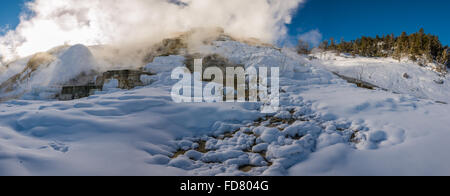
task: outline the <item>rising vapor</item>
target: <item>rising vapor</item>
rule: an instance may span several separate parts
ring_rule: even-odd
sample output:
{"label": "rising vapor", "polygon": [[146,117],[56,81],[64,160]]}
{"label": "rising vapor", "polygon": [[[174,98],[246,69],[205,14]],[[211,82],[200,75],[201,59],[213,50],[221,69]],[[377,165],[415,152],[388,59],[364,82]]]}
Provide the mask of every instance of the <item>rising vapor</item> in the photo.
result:
{"label": "rising vapor", "polygon": [[169,36],[174,33],[187,31],[193,28],[220,27],[224,29],[226,33],[239,38],[256,38],[265,42],[274,42],[286,33],[285,24],[290,23],[292,12],[305,0],[129,0],[125,1],[121,0],[35,0],[26,4],[27,11],[22,14],[20,23],[16,29],[10,31],[0,38],[0,54],[3,62],[30,55],[40,51],[45,51],[57,46],[65,44],[74,44],[95,45],[100,44],[143,45],[153,43]]}

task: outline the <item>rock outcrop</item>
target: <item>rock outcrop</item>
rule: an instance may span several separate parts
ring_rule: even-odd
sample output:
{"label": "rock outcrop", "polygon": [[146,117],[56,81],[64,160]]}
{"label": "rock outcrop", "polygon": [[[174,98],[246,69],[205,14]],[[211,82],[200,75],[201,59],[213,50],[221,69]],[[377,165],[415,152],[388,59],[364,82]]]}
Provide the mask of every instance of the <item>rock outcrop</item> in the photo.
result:
{"label": "rock outcrop", "polygon": [[141,76],[144,75],[153,75],[152,73],[140,71],[138,70],[111,70],[113,71],[108,71],[102,74],[101,76],[97,77],[96,84],[102,86],[110,80],[117,80],[118,82],[118,87],[116,88],[125,89],[132,89],[139,86],[143,86],[144,84],[141,80]]}
{"label": "rock outcrop", "polygon": [[95,76],[85,75],[81,75],[78,80],[83,81],[90,81],[85,84],[77,85],[64,85],[62,88],[61,93],[57,96],[59,100],[70,100],[83,98],[92,95],[97,91],[102,91],[105,84],[110,82],[112,80],[117,80],[118,82],[116,88],[129,90],[135,88],[139,86],[145,86],[144,82],[141,80],[141,76],[145,75],[149,76],[154,74],[148,72],[144,72],[139,70],[112,70],[103,73],[103,74]]}

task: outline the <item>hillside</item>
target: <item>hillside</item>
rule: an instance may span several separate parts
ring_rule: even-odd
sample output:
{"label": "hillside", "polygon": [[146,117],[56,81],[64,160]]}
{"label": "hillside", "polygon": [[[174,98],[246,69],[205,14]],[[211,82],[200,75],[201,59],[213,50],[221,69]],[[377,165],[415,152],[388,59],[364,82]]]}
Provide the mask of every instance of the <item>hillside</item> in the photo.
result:
{"label": "hillside", "polygon": [[[448,153],[450,134],[445,128],[450,126],[448,119],[449,105],[404,94],[396,94],[382,90],[367,90],[346,82],[325,69],[328,61],[309,60],[293,51],[265,45],[245,43],[221,36],[195,48],[195,55],[207,57],[213,54],[220,57],[211,59],[245,67],[280,67],[280,111],[270,114],[262,114],[260,108],[265,103],[174,103],[170,93],[177,80],[171,80],[171,73],[174,68],[187,65],[192,48],[183,44],[183,40],[175,38],[168,39],[145,56],[142,66],[132,66],[124,77],[123,66],[111,66],[111,70],[96,67],[105,63],[104,47],[69,46],[47,53],[52,56],[50,65],[26,66],[32,57],[24,58],[13,63],[16,68],[3,72],[3,82],[18,74],[20,79],[27,75],[28,80],[16,80],[19,87],[12,89],[19,97],[0,103],[0,174],[7,175],[341,175],[450,174],[450,157]],[[62,101],[55,97],[48,96],[49,88],[58,87],[53,93],[58,94],[65,85],[74,86],[73,81],[80,78],[104,76],[114,70],[119,71],[118,76],[103,80],[101,88],[95,89],[85,97],[77,97],[73,100]],[[124,81],[139,84],[120,88]],[[41,82],[40,75],[45,73],[45,82]],[[134,73],[139,73],[139,82]],[[407,73],[414,77],[415,72]]]}
{"label": "hillside", "polygon": [[321,52],[311,55],[317,58],[318,65],[340,75],[370,83],[382,89],[395,93],[407,94],[422,99],[427,99],[440,102],[450,103],[450,81],[446,74],[438,73],[431,67],[426,67],[420,66],[415,62],[406,60],[402,62],[391,58],[372,58],[347,55],[343,54],[339,55],[329,52],[324,53]]}
{"label": "hillside", "polygon": [[[393,58],[399,61],[409,60],[421,66],[428,67],[438,72],[445,73],[447,72],[447,67],[450,66],[450,51],[448,46],[444,46],[436,35],[426,34],[424,29],[422,27],[418,32],[408,35],[405,31],[399,36],[395,36],[394,34],[372,37],[366,36],[350,41],[346,41],[343,39],[338,43],[332,38],[329,40],[323,41],[318,48],[322,51],[351,54],[352,56]],[[300,41],[299,51],[305,51],[304,45]]]}

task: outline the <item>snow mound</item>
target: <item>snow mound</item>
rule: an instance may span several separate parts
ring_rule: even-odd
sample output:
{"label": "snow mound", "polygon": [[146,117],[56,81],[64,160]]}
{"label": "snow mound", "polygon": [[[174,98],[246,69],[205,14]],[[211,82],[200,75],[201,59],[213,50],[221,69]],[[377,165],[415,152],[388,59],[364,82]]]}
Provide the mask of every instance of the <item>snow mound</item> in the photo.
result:
{"label": "snow mound", "polygon": [[[12,63],[13,68],[2,75],[2,77],[10,77],[1,84],[1,86],[3,93],[1,97],[6,100],[14,98],[23,97],[29,99],[52,99],[61,90],[61,86],[66,85],[84,85],[88,83],[85,78],[79,79],[80,76],[92,74],[97,68],[96,60],[88,48],[82,45],[76,45],[69,47],[63,47],[47,52],[39,53],[28,58],[22,59]],[[15,75],[12,75],[11,70],[17,71]],[[17,72],[18,67],[22,68],[23,70]]]}
{"label": "snow mound", "polygon": [[92,72],[97,69],[96,66],[96,61],[94,57],[90,51],[86,46],[82,45],[74,45],[61,54],[58,58],[57,62],[53,65],[52,70],[50,77],[50,85],[62,84],[66,83],[71,80],[84,73],[87,74]]}

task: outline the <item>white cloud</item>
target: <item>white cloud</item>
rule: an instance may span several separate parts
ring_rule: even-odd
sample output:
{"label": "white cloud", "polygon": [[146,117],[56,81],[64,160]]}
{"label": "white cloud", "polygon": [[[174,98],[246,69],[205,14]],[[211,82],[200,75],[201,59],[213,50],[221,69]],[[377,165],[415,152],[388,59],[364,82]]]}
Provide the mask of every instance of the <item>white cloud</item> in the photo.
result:
{"label": "white cloud", "polygon": [[227,33],[237,37],[254,37],[266,42],[273,42],[286,34],[286,24],[291,22],[292,12],[305,0],[129,0],[125,1],[121,0],[34,0],[26,6],[31,15],[21,17],[21,22],[15,30],[10,31],[4,36],[0,38],[0,55],[6,60],[29,55],[39,51],[44,51],[63,44],[78,44],[93,45],[98,44],[143,45],[153,43],[176,32],[188,31],[193,28],[204,27],[223,27]]}

